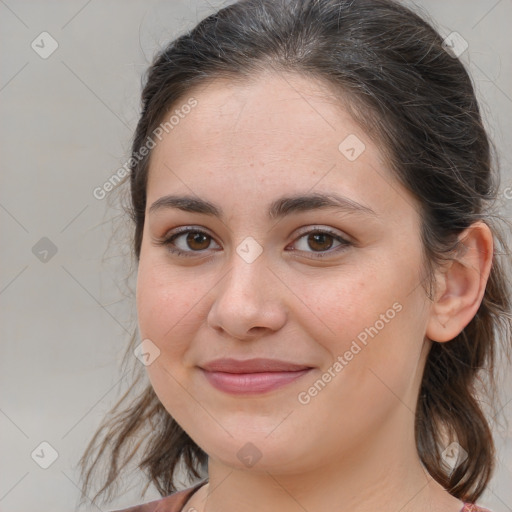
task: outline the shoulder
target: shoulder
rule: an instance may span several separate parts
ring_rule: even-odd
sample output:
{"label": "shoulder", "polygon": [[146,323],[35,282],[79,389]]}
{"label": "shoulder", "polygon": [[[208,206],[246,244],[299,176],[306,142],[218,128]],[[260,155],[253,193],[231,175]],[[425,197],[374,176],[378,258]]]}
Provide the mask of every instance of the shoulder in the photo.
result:
{"label": "shoulder", "polygon": [[459,512],[493,512],[488,509],[484,508],[483,508],[475,504],[467,503],[465,503],[463,509]]}
{"label": "shoulder", "polygon": [[194,492],[195,492],[207,482],[201,482],[184,490],[175,492],[168,496],[158,500],[135,506],[125,509],[113,511],[111,512],[180,512],[182,508]]}

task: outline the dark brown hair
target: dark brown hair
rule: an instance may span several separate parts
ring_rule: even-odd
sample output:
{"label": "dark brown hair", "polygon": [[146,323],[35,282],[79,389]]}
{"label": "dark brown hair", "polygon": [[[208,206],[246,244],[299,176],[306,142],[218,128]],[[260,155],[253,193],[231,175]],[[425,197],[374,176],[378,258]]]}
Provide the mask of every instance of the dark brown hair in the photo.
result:
{"label": "dark brown hair", "polygon": [[[484,490],[492,474],[495,457],[492,433],[478,398],[486,391],[495,398],[495,360],[501,339],[506,354],[510,353],[512,325],[509,279],[503,259],[509,257],[506,242],[495,221],[500,217],[493,212],[499,189],[497,166],[493,164],[491,145],[483,125],[472,83],[461,61],[446,51],[441,37],[421,16],[391,0],[244,0],[224,8],[200,22],[195,28],[172,42],[156,57],[148,72],[142,96],[142,111],[134,137],[129,179],[131,196],[128,212],[134,224],[133,252],[139,260],[146,205],[146,187],[151,153],[141,158],[139,151],[170,110],[191,95],[194,88],[215,79],[248,80],[265,71],[296,73],[322,82],[334,92],[385,153],[398,180],[416,196],[420,205],[425,265],[429,277],[423,285],[429,297],[433,297],[433,272],[440,263],[456,256],[458,234],[480,219],[493,228],[495,247],[492,267],[482,303],[473,319],[457,337],[446,343],[433,343],[427,359],[417,405],[415,431],[418,453],[428,472],[457,499],[474,502]],[[86,494],[101,460],[107,460],[109,469],[96,496],[110,494],[123,469],[143,451],[136,467],[141,468],[163,496],[176,491],[175,471],[181,461],[191,477],[198,478],[205,473],[207,455],[187,435],[161,404],[148,384],[133,400],[138,379],[103,422],[80,462]],[[442,453],[447,439],[456,441],[468,451],[468,458],[451,473],[443,466]],[[132,352],[136,339],[135,334],[127,354]]]}

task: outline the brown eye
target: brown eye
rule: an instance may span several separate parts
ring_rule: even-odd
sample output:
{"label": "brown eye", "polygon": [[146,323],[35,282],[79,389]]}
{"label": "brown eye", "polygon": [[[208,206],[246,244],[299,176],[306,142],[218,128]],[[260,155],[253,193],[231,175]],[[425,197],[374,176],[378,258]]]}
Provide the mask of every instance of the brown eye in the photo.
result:
{"label": "brown eye", "polygon": [[189,232],[186,237],[186,243],[189,248],[193,250],[202,250],[207,249],[210,244],[211,240],[209,236],[203,233],[199,232]]}
{"label": "brown eye", "polygon": [[332,247],[333,243],[333,236],[329,234],[325,233],[310,233],[308,237],[307,241],[310,248],[315,251],[323,251],[328,250]]}
{"label": "brown eye", "polygon": [[[181,231],[172,235],[166,239],[161,241],[160,244],[166,246],[170,252],[180,256],[198,256],[204,251],[208,251],[212,249],[220,249],[220,247],[208,233],[199,230],[189,229],[182,229]],[[212,242],[214,245],[212,248]]]}
{"label": "brown eye", "polygon": [[313,255],[314,258],[319,258],[337,254],[349,248],[353,244],[341,236],[340,234],[332,232],[326,229],[315,229],[304,234],[295,240],[293,251],[300,252],[307,254]]}

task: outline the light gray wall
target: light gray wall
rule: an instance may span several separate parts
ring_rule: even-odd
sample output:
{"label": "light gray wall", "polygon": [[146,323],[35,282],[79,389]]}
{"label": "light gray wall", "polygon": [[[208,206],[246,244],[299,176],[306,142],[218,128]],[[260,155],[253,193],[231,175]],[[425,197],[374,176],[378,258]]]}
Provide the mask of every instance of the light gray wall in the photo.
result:
{"label": "light gray wall", "polygon": [[[0,288],[1,327],[0,390],[0,511],[17,512],[32,510],[73,511],[79,496],[76,463],[101,418],[120,394],[118,364],[135,323],[133,303],[125,277],[129,272],[122,259],[123,245],[108,242],[117,225],[111,220],[121,212],[109,208],[106,200],[96,200],[92,193],[125,162],[139,107],[140,77],[157,47],[221,4],[217,1],[74,0],[68,1],[4,0],[0,1],[0,121],[1,166],[0,219],[2,230]],[[473,74],[490,128],[501,154],[505,188],[511,185],[512,82],[510,21],[512,17],[512,1],[425,0],[416,2],[437,21],[442,33],[459,32],[470,45],[462,57]],[[498,431],[500,466],[482,503],[498,511],[512,511],[512,430],[504,428]],[[51,449],[39,445],[45,440],[59,453],[55,462],[46,470],[35,463],[51,462]],[[511,387],[503,391],[506,416],[512,417]],[[137,493],[128,493],[114,504],[119,507],[137,502]],[[503,209],[510,216],[512,200],[503,200]],[[42,31],[48,32],[59,46],[49,57],[53,42]],[[123,244],[123,232],[117,234]],[[158,496],[151,492],[146,499]]]}

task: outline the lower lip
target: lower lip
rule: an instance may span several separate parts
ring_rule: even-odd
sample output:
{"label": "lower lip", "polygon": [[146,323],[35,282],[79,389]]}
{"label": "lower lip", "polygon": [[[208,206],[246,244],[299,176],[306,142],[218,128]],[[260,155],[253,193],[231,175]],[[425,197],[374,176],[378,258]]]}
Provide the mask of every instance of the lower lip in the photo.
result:
{"label": "lower lip", "polygon": [[264,393],[281,387],[294,381],[309,372],[310,368],[298,371],[278,372],[268,372],[240,374],[221,372],[211,372],[203,370],[202,371],[209,383],[218,390],[233,394],[253,394]]}

